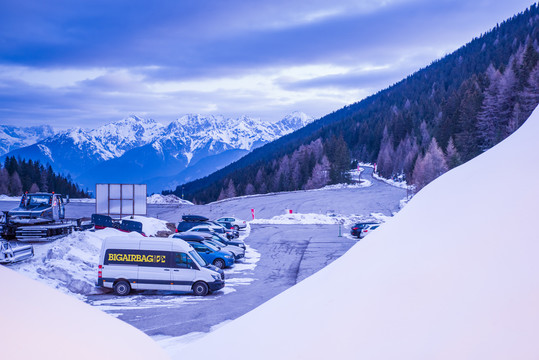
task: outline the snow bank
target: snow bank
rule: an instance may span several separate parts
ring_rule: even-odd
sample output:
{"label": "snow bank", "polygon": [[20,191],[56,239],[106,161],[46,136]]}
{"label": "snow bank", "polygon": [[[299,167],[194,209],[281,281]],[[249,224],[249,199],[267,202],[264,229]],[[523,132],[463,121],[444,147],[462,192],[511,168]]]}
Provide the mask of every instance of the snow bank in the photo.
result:
{"label": "snow bank", "polygon": [[109,359],[167,359],[168,355],[148,336],[131,326],[71,297],[65,295],[0,265],[0,284],[2,284],[2,292],[0,298],[1,319],[0,334],[2,359],[95,359],[101,357]]}
{"label": "snow bank", "polygon": [[[135,232],[127,233],[111,228],[93,231],[75,232],[65,237],[52,242],[38,243],[33,243],[35,255],[32,259],[11,265],[10,268],[30,278],[46,284],[51,287],[82,300],[88,295],[102,293],[102,289],[96,287],[98,257],[103,239],[111,236],[142,237],[142,235]],[[140,216],[135,216],[133,220],[142,222],[144,234],[154,236],[160,231],[171,232],[166,226],[166,222],[158,219]]]}
{"label": "snow bank", "polygon": [[127,220],[132,220],[137,221],[142,223],[143,227],[143,231],[145,235],[150,236],[157,236],[159,232],[165,232],[170,233],[175,232],[167,227],[167,222],[159,219],[149,217],[139,216],[128,217]]}
{"label": "snow bank", "polygon": [[147,198],[147,204],[174,204],[189,205],[193,205],[193,203],[189,201],[181,199],[175,195],[171,194],[165,196],[160,194],[154,194],[148,197]]}
{"label": "snow bank", "polygon": [[70,198],[69,201],[73,203],[95,203],[95,198]]}
{"label": "snow bank", "polygon": [[320,225],[342,224],[346,227],[358,222],[365,221],[371,221],[384,222],[391,218],[380,213],[371,213],[369,217],[353,215],[331,214],[303,213],[294,213],[288,214],[278,215],[268,219],[256,219],[249,221],[249,224],[271,224],[275,225],[277,224],[284,225],[297,224]]}
{"label": "snow bank", "polygon": [[342,223],[345,221],[343,217],[330,216],[322,214],[310,213],[306,214],[298,213],[294,213],[290,214],[279,215],[275,216],[270,219],[255,219],[248,222],[251,224],[337,224]]}
{"label": "snow bank", "polygon": [[[319,359],[323,358],[406,359],[538,359],[539,344],[536,340],[539,333],[539,244],[536,226],[539,189],[534,182],[539,176],[539,153],[536,139],[539,134],[539,109],[529,120],[511,137],[479,157],[447,173],[424,188],[391,220],[353,247],[350,251],[327,267],[247,314],[183,348],[182,356],[186,358],[198,356],[203,348],[205,357],[244,359]],[[222,352],[227,348],[242,348],[239,352]],[[510,169],[500,164],[511,164]]]}
{"label": "snow bank", "polygon": [[6,195],[5,194],[1,194],[0,197],[0,201],[20,201],[21,197],[19,196],[15,197]]}
{"label": "snow bank", "polygon": [[75,232],[61,239],[47,243],[33,243],[35,254],[32,259],[8,266],[14,270],[32,279],[36,280],[60,291],[83,300],[85,295],[101,293],[102,289],[94,287],[97,279],[97,267],[99,254],[103,239],[110,236],[143,237],[137,233],[125,233],[115,229],[110,228],[96,231]]}

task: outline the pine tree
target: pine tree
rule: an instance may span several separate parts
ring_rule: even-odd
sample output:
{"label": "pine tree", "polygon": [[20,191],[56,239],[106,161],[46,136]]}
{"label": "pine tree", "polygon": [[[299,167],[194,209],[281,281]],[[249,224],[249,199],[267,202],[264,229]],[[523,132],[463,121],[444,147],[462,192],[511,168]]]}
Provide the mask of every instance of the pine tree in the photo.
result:
{"label": "pine tree", "polygon": [[317,163],[313,169],[312,176],[308,180],[304,187],[305,190],[313,189],[317,189],[327,185],[328,181],[328,168],[321,164],[322,163]]}
{"label": "pine tree", "polygon": [[528,80],[527,84],[523,91],[522,96],[522,109],[525,114],[530,114],[536,107],[539,102],[539,62],[534,68],[530,74]]}
{"label": "pine tree", "polygon": [[225,194],[226,198],[231,198],[236,197],[236,191],[234,183],[232,179],[230,179],[228,183],[227,190],[226,188]]}
{"label": "pine tree", "polygon": [[351,159],[350,152],[346,143],[342,135],[338,137],[332,136],[328,142],[327,150],[326,151],[327,157],[330,163],[330,169],[329,174],[330,182],[334,184],[341,183],[347,183],[350,181],[349,174]]}
{"label": "pine tree", "polygon": [[9,192],[9,175],[6,169],[4,168],[0,168],[0,194],[8,194]]}
{"label": "pine tree", "polygon": [[35,183],[34,182],[30,188],[29,192],[32,193],[40,192],[40,190],[37,184]]}
{"label": "pine tree", "polygon": [[460,156],[454,144],[452,136],[449,140],[446,150],[446,156],[448,169],[451,169],[461,164],[461,161]]}
{"label": "pine tree", "polygon": [[386,178],[391,178],[393,175],[394,162],[395,152],[393,148],[393,141],[389,134],[387,127],[384,130],[384,132],[380,147],[380,151],[377,160],[377,172],[382,176]]}
{"label": "pine tree", "polygon": [[413,175],[413,182],[416,187],[416,190],[420,190],[429,183],[447,171],[448,169],[444,154],[438,145],[435,138],[433,138],[424,157],[419,157],[414,168]]}
{"label": "pine tree", "polygon": [[227,198],[226,196],[226,192],[224,188],[223,188],[220,193],[217,199],[218,200],[222,200]]}
{"label": "pine tree", "polygon": [[9,187],[9,194],[12,196],[18,196],[22,195],[23,191],[22,183],[18,173],[16,172],[18,171],[14,171],[12,175],[10,176]]}
{"label": "pine tree", "polygon": [[245,189],[245,195],[251,195],[255,194],[255,187],[250,183],[248,183]]}
{"label": "pine tree", "polygon": [[501,111],[499,101],[499,94],[501,74],[491,65],[486,72],[490,83],[484,95],[484,99],[481,112],[479,114],[477,124],[478,136],[481,141],[481,149],[484,150],[488,149],[494,145],[500,137],[499,130],[500,117]]}

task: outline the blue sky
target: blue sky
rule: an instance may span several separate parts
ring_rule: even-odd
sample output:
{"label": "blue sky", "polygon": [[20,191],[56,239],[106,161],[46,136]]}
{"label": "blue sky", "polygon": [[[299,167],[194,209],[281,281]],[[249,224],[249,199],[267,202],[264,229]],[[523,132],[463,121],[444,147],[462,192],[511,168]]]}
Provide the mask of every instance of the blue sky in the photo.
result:
{"label": "blue sky", "polygon": [[279,119],[298,109],[317,118],[389,86],[406,76],[451,52],[513,15],[526,9],[533,2],[518,0],[413,0],[299,1],[287,0],[259,1],[199,1],[183,0],[141,1],[5,0],[0,3],[0,123],[22,126],[49,124],[59,129],[77,126],[92,128],[133,114],[167,123],[187,113],[218,114],[233,117],[246,115],[270,121]]}

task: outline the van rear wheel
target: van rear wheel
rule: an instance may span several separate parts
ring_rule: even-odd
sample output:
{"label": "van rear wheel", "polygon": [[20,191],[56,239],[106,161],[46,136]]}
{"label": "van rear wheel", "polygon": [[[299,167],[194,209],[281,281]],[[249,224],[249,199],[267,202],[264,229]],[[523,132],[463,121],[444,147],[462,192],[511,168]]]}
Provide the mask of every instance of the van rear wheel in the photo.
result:
{"label": "van rear wheel", "polygon": [[115,294],[121,296],[125,296],[129,294],[131,290],[131,288],[129,282],[124,280],[119,280],[121,281],[116,282],[113,287],[114,291]]}
{"label": "van rear wheel", "polygon": [[200,282],[196,282],[193,286],[193,291],[196,296],[204,296],[208,294],[209,293],[209,289],[207,284],[205,282],[199,281]]}

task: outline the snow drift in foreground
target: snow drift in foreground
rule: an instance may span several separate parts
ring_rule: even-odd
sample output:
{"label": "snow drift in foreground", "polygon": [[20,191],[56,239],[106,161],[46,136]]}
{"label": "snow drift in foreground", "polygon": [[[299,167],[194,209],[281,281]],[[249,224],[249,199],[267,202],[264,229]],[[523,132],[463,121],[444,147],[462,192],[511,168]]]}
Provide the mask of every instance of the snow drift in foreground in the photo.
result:
{"label": "snow drift in foreground", "polygon": [[108,359],[167,359],[168,355],[149,337],[135,328],[69,296],[52,289],[45,285],[29,279],[5,267],[0,266],[0,282],[3,290],[0,297],[0,308],[2,312],[0,330],[1,358],[6,359],[94,359],[101,357]]}
{"label": "snow drift in foreground", "polygon": [[[181,349],[182,358],[195,358],[203,348],[206,358],[263,359],[346,359],[353,358],[378,359],[539,359],[539,261],[539,236],[536,229],[539,188],[535,183],[539,175],[539,151],[536,138],[539,134],[539,110],[536,110],[525,124],[511,137],[477,158],[449,172],[426,187],[395,217],[352,248],[349,252],[329,266],[247,314]],[[222,351],[228,348],[242,348],[237,352]]]}

